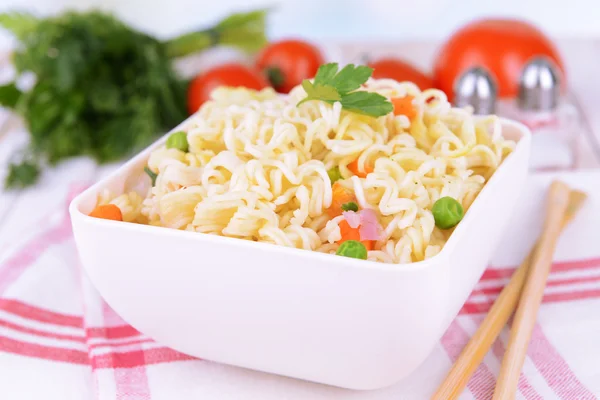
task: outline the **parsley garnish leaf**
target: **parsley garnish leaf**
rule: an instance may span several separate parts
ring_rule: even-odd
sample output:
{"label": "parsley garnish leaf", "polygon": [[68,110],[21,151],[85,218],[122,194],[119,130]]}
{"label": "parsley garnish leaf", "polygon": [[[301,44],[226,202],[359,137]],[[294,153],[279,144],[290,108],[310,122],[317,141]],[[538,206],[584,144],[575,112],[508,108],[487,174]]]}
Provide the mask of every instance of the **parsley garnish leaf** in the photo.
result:
{"label": "parsley garnish leaf", "polygon": [[374,117],[383,116],[393,111],[393,106],[386,97],[379,94],[365,91],[357,91],[371,76],[373,69],[365,66],[357,66],[350,64],[338,71],[338,63],[329,63],[321,66],[315,76],[314,81],[304,80],[301,84],[308,95],[296,105],[299,105],[307,101],[318,100],[332,104],[339,101],[344,109],[353,112]]}
{"label": "parsley garnish leaf", "polygon": [[331,83],[336,74],[338,70],[338,63],[328,63],[320,66],[314,79],[314,84],[327,84]]}
{"label": "parsley garnish leaf", "polygon": [[352,63],[344,67],[333,79],[333,85],[340,93],[345,94],[349,93],[360,88],[361,85],[366,82],[373,72],[372,68],[365,66],[354,66]]}
{"label": "parsley garnish leaf", "polygon": [[342,96],[341,104],[343,108],[356,113],[373,116],[380,116],[385,115],[393,111],[393,105],[387,98],[379,94],[363,91],[356,91]]}
{"label": "parsley garnish leaf", "polygon": [[305,79],[302,83],[303,87],[307,93],[307,97],[298,103],[298,105],[310,100],[320,100],[332,103],[336,101],[341,101],[342,98],[337,90],[333,87],[329,85],[324,84],[312,83]]}

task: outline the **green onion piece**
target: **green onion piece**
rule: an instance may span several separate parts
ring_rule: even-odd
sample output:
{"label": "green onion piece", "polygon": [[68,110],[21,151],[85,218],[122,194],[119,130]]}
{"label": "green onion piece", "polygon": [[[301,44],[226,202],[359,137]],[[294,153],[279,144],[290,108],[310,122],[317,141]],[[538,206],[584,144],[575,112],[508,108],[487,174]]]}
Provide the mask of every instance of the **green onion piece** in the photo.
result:
{"label": "green onion piece", "polygon": [[439,199],[433,204],[432,211],[436,226],[441,229],[449,229],[457,225],[462,219],[464,215],[464,211],[462,206],[458,201],[451,197],[446,196]]}
{"label": "green onion piece", "polygon": [[334,167],[327,171],[327,172],[332,184],[339,180],[343,179],[343,177],[338,166]]}
{"label": "green onion piece", "polygon": [[157,176],[159,175],[155,173],[149,168],[148,166],[144,167],[144,172],[150,177],[152,182],[152,186],[155,186]]}
{"label": "green onion piece", "polygon": [[367,258],[367,250],[364,244],[358,241],[352,240],[348,240],[341,244],[336,252],[336,255],[366,260]]}
{"label": "green onion piece", "polygon": [[174,148],[182,151],[187,153],[189,146],[187,139],[187,133],[183,131],[178,132],[172,133],[169,137],[166,142],[166,147],[170,149],[170,148]]}
{"label": "green onion piece", "polygon": [[343,203],[341,207],[343,211],[351,211],[358,212],[358,205],[354,202],[350,202],[346,203]]}

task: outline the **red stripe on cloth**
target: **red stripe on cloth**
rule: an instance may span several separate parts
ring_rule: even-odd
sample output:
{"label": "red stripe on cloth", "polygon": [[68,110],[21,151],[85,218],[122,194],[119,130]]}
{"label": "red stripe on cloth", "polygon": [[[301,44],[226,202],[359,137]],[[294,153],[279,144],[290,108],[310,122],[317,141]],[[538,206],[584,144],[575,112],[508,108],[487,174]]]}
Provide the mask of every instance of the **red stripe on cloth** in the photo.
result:
{"label": "red stripe on cloth", "polygon": [[85,343],[85,337],[45,331],[27,327],[16,324],[8,321],[0,320],[0,327],[4,327],[12,330],[28,334],[33,335],[55,339],[61,340],[65,340],[74,341],[80,343]]}
{"label": "red stripe on cloth", "polygon": [[153,348],[155,349],[139,350],[122,353],[112,353],[95,356],[91,359],[92,368],[97,369],[134,368],[145,365],[149,365],[189,360],[196,360],[196,358],[183,354],[169,348]]}
{"label": "red stripe on cloth", "polygon": [[516,268],[512,267],[508,268],[498,268],[488,267],[480,279],[480,281],[493,280],[497,279],[510,278],[516,269]]}
{"label": "red stripe on cloth", "polygon": [[[49,346],[41,345],[0,336],[0,351],[15,354],[47,360],[86,365],[90,365],[94,368],[107,368],[111,369],[118,368],[129,368],[177,361],[196,360],[192,357],[168,348],[157,348],[146,350],[139,350],[121,353],[112,353],[95,356],[90,359],[87,352],[73,349],[68,349]],[[139,354],[143,352],[143,357]]]}
{"label": "red stripe on cloth", "polygon": [[532,361],[551,389],[563,400],[597,400],[596,396],[585,387],[578,379],[567,363],[546,337],[540,326],[536,323],[528,349],[528,354]]}
{"label": "red stripe on cloth", "polygon": [[463,306],[459,312],[459,315],[479,314],[486,313],[490,309],[495,299],[496,298],[480,302],[471,302],[467,301]]}
{"label": "red stripe on cloth", "polygon": [[[15,315],[28,319],[55,325],[82,328],[83,326],[83,318],[79,316],[59,313],[42,308],[13,299],[0,299],[0,309]],[[91,338],[121,339],[129,337],[140,336],[140,332],[129,325],[122,326],[86,328],[86,335]],[[85,341],[85,338],[81,340]]]}
{"label": "red stripe on cloth", "polygon": [[[478,367],[467,384],[467,387],[474,396],[476,400],[490,399],[492,395],[495,384],[495,378],[486,365],[482,362]],[[455,362],[462,350],[468,342],[470,338],[466,331],[454,320],[450,325],[441,340],[441,343],[451,360]]]}
{"label": "red stripe on cloth", "polygon": [[[591,258],[593,259],[588,259],[553,263],[552,272],[562,272],[574,270],[580,270],[591,269],[600,267],[600,258]],[[510,277],[516,269],[515,267],[507,268],[500,268],[490,267],[485,271],[480,280],[482,281],[487,280],[506,278]]]}
{"label": "red stripe on cloth", "polygon": [[546,302],[560,302],[598,298],[600,297],[600,289],[592,289],[588,290],[581,290],[573,292],[555,293],[551,293],[544,296],[543,301]]}
{"label": "red stripe on cloth", "polygon": [[83,318],[80,316],[71,315],[59,313],[35,306],[13,299],[0,299],[0,309],[15,315],[32,320],[56,325],[80,328],[83,328]]}
{"label": "red stripe on cloth", "polygon": [[[36,336],[60,340],[65,340],[80,343],[85,343],[87,339],[83,336],[72,335],[55,332],[41,330],[24,326],[0,319],[0,327],[6,328],[31,335]],[[139,337],[134,337],[129,340],[114,343],[110,340],[118,339],[122,339],[127,337],[109,337],[99,336],[102,338],[106,338],[106,340],[91,344],[87,347],[92,348],[100,348],[108,346],[113,347],[120,347],[138,344],[149,343],[153,341],[152,339],[139,335]],[[94,328],[98,330],[103,328]]]}
{"label": "red stripe on cloth", "polygon": [[[551,293],[544,295],[543,300],[544,303],[564,302],[600,298],[600,289],[591,289],[589,290],[580,290],[569,292],[559,293]],[[463,306],[459,312],[459,315],[487,313],[493,304],[497,296],[490,296],[489,299],[482,301],[468,301]]]}
{"label": "red stripe on cloth", "polygon": [[[115,386],[117,400],[149,400],[151,396],[148,379],[146,372],[146,364],[145,351],[141,348],[141,344],[138,344],[141,350],[128,352],[124,359],[129,360],[137,365],[126,369],[122,368],[115,368],[114,372]],[[109,307],[107,303],[103,301],[103,320],[105,325],[120,323],[122,322],[121,318],[117,315],[113,309]],[[122,359],[118,353],[112,352],[111,354],[115,360]]]}
{"label": "red stripe on cloth", "polygon": [[86,329],[86,333],[88,337],[92,338],[96,338],[117,339],[141,335],[139,331],[129,325],[125,325],[121,326],[105,327],[101,328],[97,327],[91,328]]}
{"label": "red stripe on cloth", "polygon": [[[573,284],[598,282],[600,280],[600,276],[589,276],[587,277],[580,277],[564,279],[549,280],[546,286],[551,287],[556,287]],[[476,288],[472,293],[472,295],[478,294],[485,295],[490,295],[499,294],[504,287],[504,283],[499,286],[493,287]]]}
{"label": "red stripe on cloth", "polygon": [[0,351],[42,359],[77,364],[88,364],[88,356],[87,352],[71,349],[60,348],[49,346],[34,344],[0,336]]}

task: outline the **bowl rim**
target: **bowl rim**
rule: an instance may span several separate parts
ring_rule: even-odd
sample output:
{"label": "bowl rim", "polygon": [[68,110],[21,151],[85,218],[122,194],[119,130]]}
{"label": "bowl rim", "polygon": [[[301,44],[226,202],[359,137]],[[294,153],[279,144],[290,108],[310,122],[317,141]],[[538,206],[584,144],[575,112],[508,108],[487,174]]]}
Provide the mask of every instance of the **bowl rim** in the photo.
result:
{"label": "bowl rim", "polygon": [[130,174],[132,169],[142,161],[147,160],[151,152],[163,144],[171,133],[183,130],[192,123],[194,115],[192,115],[110,173],[93,184],[77,195],[70,203],[68,208],[73,225],[77,219],[93,226],[108,227],[118,227],[123,230],[135,232],[142,232],[216,243],[232,246],[249,246],[256,249],[273,252],[280,252],[291,257],[304,257],[309,261],[338,264],[346,268],[369,269],[376,269],[382,271],[401,271],[406,272],[417,271],[440,264],[439,260],[448,258],[456,244],[469,228],[471,222],[482,208],[480,199],[482,195],[494,189],[498,181],[498,177],[515,156],[516,152],[523,148],[529,149],[531,138],[531,132],[528,127],[517,121],[499,117],[502,127],[511,126],[520,134],[513,152],[509,154],[485,184],[465,214],[462,220],[451,234],[439,253],[425,260],[402,264],[386,263],[369,260],[360,260],[347,257],[341,257],[331,254],[284,246],[271,243],[245,240],[233,237],[180,230],[171,228],[94,218],[80,211],[80,204],[86,199],[93,195],[97,197],[98,193],[110,182],[123,174]]}

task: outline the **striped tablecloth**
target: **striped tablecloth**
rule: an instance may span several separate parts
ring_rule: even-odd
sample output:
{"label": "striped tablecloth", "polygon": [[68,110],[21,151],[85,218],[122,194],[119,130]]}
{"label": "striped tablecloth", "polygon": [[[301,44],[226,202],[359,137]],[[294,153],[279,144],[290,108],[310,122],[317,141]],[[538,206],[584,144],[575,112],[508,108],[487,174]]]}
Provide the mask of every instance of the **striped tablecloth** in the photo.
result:
{"label": "striped tablecloth", "polygon": [[[465,305],[425,363],[409,378],[391,387],[376,391],[356,392],[198,360],[164,347],[130,327],[103,302],[82,272],[75,249],[66,207],[70,197],[81,189],[81,183],[72,182],[61,203],[47,209],[47,216],[29,225],[0,257],[0,397],[15,399],[128,399],[223,399],[291,399],[354,399],[358,400],[425,399],[434,391],[500,291],[533,241],[540,226],[544,191],[552,175],[533,177],[528,191],[492,266],[485,273]],[[565,232],[558,246],[553,270],[525,364],[517,398],[526,399],[596,399],[600,396],[600,250],[596,227],[600,225],[600,172],[589,171],[562,175],[563,179],[578,188],[596,188],[582,213]],[[463,399],[490,399],[509,333],[505,330],[469,383]]]}

